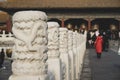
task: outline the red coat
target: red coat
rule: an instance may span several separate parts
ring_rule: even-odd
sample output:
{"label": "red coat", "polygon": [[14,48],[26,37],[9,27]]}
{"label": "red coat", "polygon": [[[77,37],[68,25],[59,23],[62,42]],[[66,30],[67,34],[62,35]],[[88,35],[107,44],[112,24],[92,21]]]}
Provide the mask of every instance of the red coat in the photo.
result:
{"label": "red coat", "polygon": [[98,53],[102,53],[102,48],[103,40],[102,36],[97,36],[96,40],[95,41],[95,45],[94,43],[96,51]]}

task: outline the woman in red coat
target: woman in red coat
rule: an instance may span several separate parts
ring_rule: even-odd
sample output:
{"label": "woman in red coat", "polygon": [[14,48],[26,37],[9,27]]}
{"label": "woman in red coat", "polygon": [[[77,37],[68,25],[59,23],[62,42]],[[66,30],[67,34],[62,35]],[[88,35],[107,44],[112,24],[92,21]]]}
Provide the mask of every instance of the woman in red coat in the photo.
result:
{"label": "woman in red coat", "polygon": [[102,50],[103,39],[101,34],[99,34],[96,39],[95,41],[95,45],[94,43],[97,55],[97,58],[101,58]]}

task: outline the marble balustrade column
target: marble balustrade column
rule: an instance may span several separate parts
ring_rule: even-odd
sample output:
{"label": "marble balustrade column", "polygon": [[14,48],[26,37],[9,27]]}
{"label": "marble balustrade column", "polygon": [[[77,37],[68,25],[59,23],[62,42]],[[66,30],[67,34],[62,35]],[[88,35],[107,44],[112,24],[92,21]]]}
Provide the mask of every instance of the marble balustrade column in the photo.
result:
{"label": "marble balustrade column", "polygon": [[80,59],[81,54],[81,50],[79,49],[81,49],[80,45],[81,47],[80,40],[80,33],[77,33],[77,48],[78,60],[78,72],[79,70],[78,75],[79,76],[78,79],[80,78],[81,70],[81,63],[80,65],[81,57]]}
{"label": "marble balustrade column", "polygon": [[79,75],[81,75],[83,63],[83,56],[84,48],[83,43],[84,45],[83,41],[84,43],[83,38],[83,34],[79,34],[79,45],[81,46],[78,47],[79,53]]}
{"label": "marble balustrade column", "polygon": [[73,47],[74,59],[74,66],[75,74],[74,75],[77,80],[78,76],[78,72],[77,74],[78,70],[77,72],[77,65],[78,67],[77,63],[76,59],[77,61],[77,43],[76,36],[77,32],[73,32]]}
{"label": "marble balustrade column", "polygon": [[69,80],[75,80],[75,78],[74,73],[75,75],[74,68],[74,60],[73,47],[73,33],[70,29],[68,32],[68,52],[70,59],[70,77],[71,79]]}
{"label": "marble balustrade column", "polygon": [[59,52],[59,27],[60,27],[58,23],[56,22],[47,22],[48,26],[48,53],[47,51],[48,57],[48,61],[47,59],[48,67],[48,73],[50,77],[50,79],[48,80],[62,80],[62,76],[60,75],[62,75],[61,71],[62,73],[61,68],[61,62],[59,56],[60,55]]}
{"label": "marble balustrade column", "polygon": [[80,49],[80,45],[81,47],[79,37],[80,34],[78,33],[76,33],[76,39],[77,45],[76,43],[77,49],[76,47],[77,51],[76,56],[77,54],[76,58],[77,66],[76,72],[77,70],[77,79],[79,80],[80,74],[80,63],[79,65],[80,61],[80,57],[79,56],[81,55],[81,51],[79,51]]}
{"label": "marble balustrade column", "polygon": [[14,14],[12,20],[13,25],[12,30],[15,37],[14,41],[15,43],[14,47],[13,48],[13,54],[12,56],[13,60],[12,67],[12,74],[9,78],[9,80],[48,80],[47,71],[47,66],[46,62],[47,58],[47,25],[47,17],[45,13],[40,11],[19,11]]}
{"label": "marble balustrade column", "polygon": [[60,33],[59,34],[59,38],[60,46],[59,44],[60,57],[62,64],[62,72],[63,70],[62,75],[62,79],[65,80],[70,80],[70,76],[69,67],[69,60],[68,47],[68,32],[67,28],[59,28]]}

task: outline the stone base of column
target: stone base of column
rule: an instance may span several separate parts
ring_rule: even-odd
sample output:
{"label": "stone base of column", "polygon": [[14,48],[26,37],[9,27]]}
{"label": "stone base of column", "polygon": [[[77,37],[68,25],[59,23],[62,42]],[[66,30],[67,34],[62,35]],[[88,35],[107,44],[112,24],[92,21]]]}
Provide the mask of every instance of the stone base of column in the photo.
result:
{"label": "stone base of column", "polygon": [[[48,75],[49,75],[50,80],[53,80],[53,78],[52,77],[54,77],[54,80],[62,80],[62,73],[61,74],[62,70],[61,70],[61,62],[60,62],[60,59],[57,59],[57,58],[48,59],[47,64],[48,64]],[[52,76],[52,75],[54,75]],[[51,77],[51,78],[50,77]]]}
{"label": "stone base of column", "polygon": [[71,76],[71,80],[75,80],[75,77],[74,73],[75,75],[74,66],[74,56],[72,51],[67,52],[69,53],[69,56],[71,60],[70,61],[70,65],[71,69],[70,67],[71,71],[70,74],[71,72],[70,78]]}
{"label": "stone base of column", "polygon": [[[61,61],[62,59],[62,65],[63,63],[62,68],[65,68],[61,70],[66,70],[61,72],[65,72],[65,76],[64,74],[65,78],[64,80],[70,80],[70,73],[69,68],[70,70],[69,65],[69,58],[68,54],[64,53],[60,55]],[[63,76],[63,75],[62,74],[62,76]]]}
{"label": "stone base of column", "polygon": [[76,65],[75,69],[76,67],[76,80],[78,80],[79,74],[78,75],[79,71],[78,68],[79,70],[78,59],[79,56],[77,52],[75,59]]}

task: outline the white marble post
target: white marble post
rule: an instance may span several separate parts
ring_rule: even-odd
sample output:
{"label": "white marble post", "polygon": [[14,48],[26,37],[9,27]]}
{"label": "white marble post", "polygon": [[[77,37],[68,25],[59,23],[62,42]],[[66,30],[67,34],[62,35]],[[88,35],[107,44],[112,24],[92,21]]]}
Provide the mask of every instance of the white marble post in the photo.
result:
{"label": "white marble post", "polygon": [[9,31],[8,37],[13,37],[13,34],[10,32]]}
{"label": "white marble post", "polygon": [[79,41],[80,46],[79,47],[79,51],[80,55],[79,56],[80,59],[79,66],[80,64],[79,68],[81,72],[82,70],[81,71],[83,65],[82,63],[83,59],[83,54],[84,46],[83,45],[84,43],[83,38],[85,37],[81,36],[84,34],[80,34],[79,37],[80,40]]}
{"label": "white marble post", "polygon": [[77,33],[76,34],[76,39],[77,45],[76,43],[77,47],[76,50],[77,48],[77,55],[76,53],[77,57],[76,55],[77,59],[77,77],[78,75],[77,79],[79,80],[80,74],[80,65],[81,67],[80,62],[80,58],[81,60],[80,55],[81,55],[80,46],[81,46],[79,36],[81,34]]}
{"label": "white marble post", "polygon": [[74,68],[74,60],[73,47],[73,32],[69,30],[68,33],[68,52],[70,59],[70,77],[71,79],[69,80],[75,80],[75,78],[74,73],[75,75]]}
{"label": "white marble post", "polygon": [[78,75],[79,72],[78,67],[79,69],[78,60],[78,44],[77,40],[78,42],[77,38],[78,40],[77,35],[78,34],[76,30],[74,33],[73,31],[73,49],[75,56],[75,75],[77,80],[78,80],[79,76]]}
{"label": "white marble post", "polygon": [[80,34],[79,37],[79,43],[80,41],[79,46],[80,44],[78,51],[79,49],[79,54],[80,52],[79,57],[79,75],[81,75],[83,65],[83,61],[86,49],[86,34],[84,33],[85,34]]}
{"label": "white marble post", "polygon": [[[83,54],[84,50],[83,52],[84,48],[83,43],[84,45],[83,41],[84,43],[83,39],[82,34],[79,34],[78,37],[79,42],[78,51],[79,55],[78,53],[79,58],[78,61],[79,66],[78,71],[79,69],[79,75],[81,75],[82,68],[82,64]],[[79,78],[80,78],[80,77],[79,76]]]}
{"label": "white marble post", "polygon": [[77,52],[77,45],[76,36],[76,32],[73,32],[73,48],[74,60],[74,69],[75,73],[74,74],[76,80],[78,76],[77,75],[77,69],[76,71],[77,67],[77,63],[76,60],[77,54],[76,56]]}
{"label": "white marble post", "polygon": [[38,11],[19,11],[21,12],[16,12],[13,16],[12,22],[13,20],[13,25],[12,30],[15,37],[15,41],[14,39],[15,44],[13,49],[13,53],[12,57],[13,57],[12,69],[12,73],[13,73],[9,78],[9,80],[48,80],[47,73],[47,63],[46,65],[47,56],[46,51],[47,53],[47,21],[46,23],[47,18],[46,14],[44,12]]}
{"label": "white marble post", "polygon": [[48,26],[48,53],[47,51],[48,57],[48,61],[47,59],[48,67],[48,72],[50,79],[48,80],[62,80],[62,75],[61,64],[59,56],[59,36],[58,38],[59,34],[59,24],[56,22],[47,22]]}
{"label": "white marble post", "polygon": [[59,28],[60,33],[58,34],[60,34],[59,37],[59,41],[60,43],[59,48],[60,54],[60,58],[62,62],[62,72],[63,70],[62,76],[63,80],[70,80],[70,73],[69,68],[70,70],[69,65],[69,61],[68,48],[68,32],[67,28]]}
{"label": "white marble post", "polygon": [[6,38],[5,30],[4,31],[3,29],[2,38]]}

